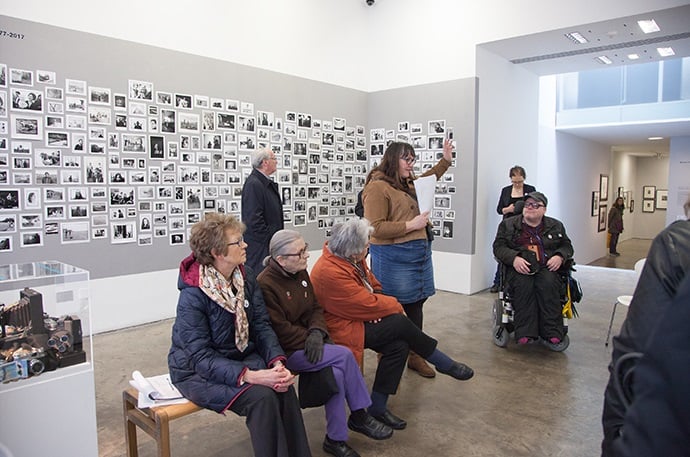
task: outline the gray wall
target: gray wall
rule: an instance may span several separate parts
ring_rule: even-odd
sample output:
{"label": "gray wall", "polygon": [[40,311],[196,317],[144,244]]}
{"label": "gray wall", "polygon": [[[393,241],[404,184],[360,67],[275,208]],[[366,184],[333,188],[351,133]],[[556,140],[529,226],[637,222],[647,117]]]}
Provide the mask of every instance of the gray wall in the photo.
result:
{"label": "gray wall", "polygon": [[477,78],[466,79],[374,92],[369,95],[368,128],[383,128],[387,130],[396,129],[399,122],[422,123],[426,134],[428,120],[446,120],[446,127],[452,127],[457,144],[457,154],[455,166],[447,171],[455,176],[452,185],[456,187],[456,193],[451,195],[451,208],[455,210],[454,235],[452,239],[444,239],[438,236],[434,241],[434,249],[445,252],[473,254],[475,249],[476,191],[476,148]]}
{"label": "gray wall", "polygon": [[[313,119],[328,120],[338,117],[346,119],[348,126],[364,126],[367,119],[367,95],[363,92],[236,64],[105,37],[0,16],[2,29],[22,33],[23,39],[3,39],[1,60],[10,68],[54,71],[57,77],[54,87],[65,88],[65,78],[87,81],[89,86],[110,88],[112,93],[128,94],[128,80],[152,81],[154,92],[161,91],[251,102],[256,110],[272,112],[285,123],[285,110],[311,114]],[[168,238],[153,238],[153,246],[139,246],[135,243],[112,245],[110,239],[92,240],[88,243],[61,245],[59,235],[44,236],[44,246],[20,249],[19,233],[14,233],[13,252],[0,254],[0,263],[16,263],[46,259],[56,259],[90,270],[92,278],[104,277],[173,268],[188,251],[187,246],[170,246]],[[309,243],[316,247],[323,243],[324,233],[313,222],[299,228]],[[14,186],[0,184],[0,188],[41,187],[35,183],[30,186]],[[167,141],[179,141],[179,135],[164,135]],[[43,89],[46,85],[35,82],[31,89]],[[46,147],[41,141],[33,147]],[[160,165],[149,160],[147,165]],[[111,124],[107,131],[115,131]],[[10,84],[8,92],[15,87]],[[251,38],[243,41],[250,44]],[[9,122],[14,112],[10,111]]]}

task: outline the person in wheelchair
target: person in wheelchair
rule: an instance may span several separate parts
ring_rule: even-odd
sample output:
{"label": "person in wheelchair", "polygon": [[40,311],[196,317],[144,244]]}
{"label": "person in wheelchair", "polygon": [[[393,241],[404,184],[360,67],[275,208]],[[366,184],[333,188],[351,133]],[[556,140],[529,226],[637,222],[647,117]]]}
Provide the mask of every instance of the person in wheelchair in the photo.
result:
{"label": "person in wheelchair", "polygon": [[525,198],[523,213],[503,220],[499,226],[493,245],[494,256],[505,265],[505,286],[510,289],[513,300],[515,337],[518,344],[525,345],[540,338],[549,345],[559,345],[565,337],[565,330],[562,317],[562,303],[560,299],[562,284],[561,272],[567,271],[572,265],[574,249],[562,223],[556,219],[545,216],[548,199],[542,192],[530,192]]}

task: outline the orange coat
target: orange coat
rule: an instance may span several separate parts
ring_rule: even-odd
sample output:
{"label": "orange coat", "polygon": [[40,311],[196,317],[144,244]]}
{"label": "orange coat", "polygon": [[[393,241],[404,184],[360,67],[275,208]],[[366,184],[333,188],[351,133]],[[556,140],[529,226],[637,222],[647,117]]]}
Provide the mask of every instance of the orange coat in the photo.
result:
{"label": "orange coat", "polygon": [[369,290],[354,265],[342,258],[332,254],[325,243],[320,257],[312,269],[311,277],[317,299],[323,308],[327,326],[331,337],[335,343],[348,347],[353,353],[360,366],[363,366],[364,340],[364,323],[394,314],[403,313],[403,308],[394,297],[381,294],[381,285],[371,272],[365,262],[360,262],[359,266],[363,269],[367,280],[375,292]]}

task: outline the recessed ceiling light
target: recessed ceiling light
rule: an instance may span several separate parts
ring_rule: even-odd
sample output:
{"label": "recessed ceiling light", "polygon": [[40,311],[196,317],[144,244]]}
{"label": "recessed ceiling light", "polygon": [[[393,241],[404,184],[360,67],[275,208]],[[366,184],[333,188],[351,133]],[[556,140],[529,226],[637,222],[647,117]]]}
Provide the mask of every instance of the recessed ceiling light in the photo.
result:
{"label": "recessed ceiling light", "polygon": [[594,58],[599,62],[599,63],[608,65],[612,63],[612,60],[606,56],[604,55]]}
{"label": "recessed ceiling light", "polygon": [[642,20],[638,21],[638,24],[641,29],[645,34],[652,33],[660,31],[660,29],[656,22],[652,19],[648,20]]}
{"label": "recessed ceiling light", "polygon": [[631,60],[635,60],[639,59],[639,55],[635,53],[631,53],[633,54],[628,54],[627,58]]}
{"label": "recessed ceiling light", "polygon": [[664,138],[662,137],[648,137],[648,140],[651,141],[656,141],[661,140]]}
{"label": "recessed ceiling light", "polygon": [[661,57],[667,57],[675,55],[675,54],[674,50],[670,47],[664,47],[662,48],[657,48],[657,51]]}
{"label": "recessed ceiling light", "polygon": [[588,42],[588,41],[581,33],[577,32],[569,32],[571,33],[566,33],[565,36],[572,41],[579,44],[584,44]]}

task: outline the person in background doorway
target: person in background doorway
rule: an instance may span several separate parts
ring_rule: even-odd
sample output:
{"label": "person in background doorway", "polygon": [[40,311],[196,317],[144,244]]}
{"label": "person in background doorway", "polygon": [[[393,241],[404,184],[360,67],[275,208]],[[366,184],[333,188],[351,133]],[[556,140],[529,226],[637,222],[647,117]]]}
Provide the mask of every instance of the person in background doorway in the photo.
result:
{"label": "person in background doorway", "polygon": [[[394,297],[401,303],[406,315],[419,329],[423,329],[423,303],[435,293],[431,246],[433,237],[428,211],[420,213],[414,183],[415,177],[413,167],[417,159],[414,148],[409,143],[393,142],[385,150],[381,163],[371,171],[367,178],[362,197],[364,216],[374,228],[371,238],[371,266],[373,273],[381,283],[383,293]],[[435,176],[437,180],[450,168],[453,158],[453,142],[447,138],[443,144],[442,156],[435,166],[420,176]],[[435,370],[416,354],[410,351],[408,367],[424,377],[435,378]]]}
{"label": "person in background doorway", "polygon": [[274,152],[268,148],[261,148],[252,153],[251,162],[253,169],[246,181],[242,190],[241,203],[242,220],[247,226],[246,238],[248,243],[246,264],[258,275],[263,268],[263,260],[268,254],[268,248],[271,237],[279,230],[284,229],[282,201],[278,186],[270,177],[277,170],[277,162]]}
{"label": "person in background doorway", "polygon": [[[509,177],[511,181],[511,185],[504,187],[501,192],[497,206],[497,210],[498,214],[502,215],[503,220],[520,213],[520,204],[516,209],[516,203],[524,200],[525,195],[530,193],[536,191],[535,187],[525,183],[526,175],[525,169],[521,166],[515,165],[509,171]],[[493,284],[490,290],[491,293],[498,293],[500,285],[500,263],[498,263],[496,272],[494,278]]]}
{"label": "person in background doorway", "polygon": [[623,223],[624,201],[623,197],[617,197],[610,210],[608,216],[608,233],[610,234],[609,247],[609,256],[621,256],[617,251],[618,238],[623,231]]}

